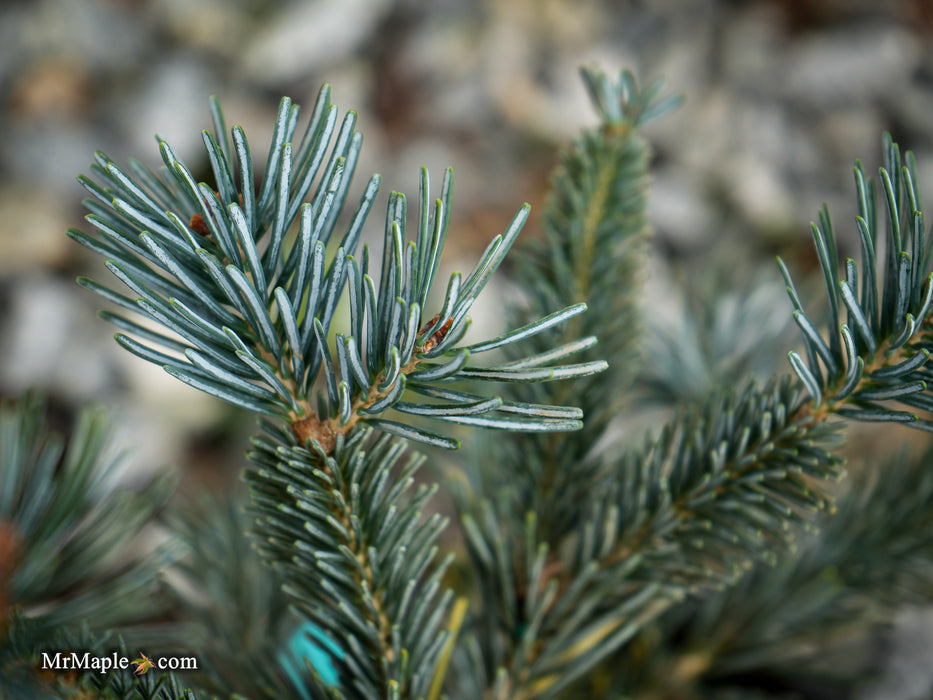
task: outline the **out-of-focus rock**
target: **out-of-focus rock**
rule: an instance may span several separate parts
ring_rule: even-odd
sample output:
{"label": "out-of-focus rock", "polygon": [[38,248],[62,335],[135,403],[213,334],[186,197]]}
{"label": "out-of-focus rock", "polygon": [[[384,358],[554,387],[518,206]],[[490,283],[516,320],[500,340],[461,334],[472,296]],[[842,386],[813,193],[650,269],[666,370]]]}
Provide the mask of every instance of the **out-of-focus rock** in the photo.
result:
{"label": "out-of-focus rock", "polygon": [[391,4],[390,0],[344,0],[340,3],[317,1],[288,4],[278,13],[271,16],[263,24],[256,26],[240,54],[240,67],[252,78],[275,82],[291,81],[348,59],[372,33]]}
{"label": "out-of-focus rock", "polygon": [[0,189],[0,278],[13,274],[38,273],[46,269],[61,267],[68,257],[68,246],[73,244],[62,234],[70,225],[69,217],[72,209],[61,198],[50,196],[47,192],[31,188],[14,186]]}
{"label": "out-of-focus rock", "polygon": [[121,105],[117,117],[127,142],[127,155],[134,154],[138,157],[158,156],[154,138],[156,134],[168,141],[178,154],[203,154],[201,130],[210,127],[207,97],[217,90],[206,67],[194,54],[175,53],[150,69],[146,81],[136,84],[133,92],[125,96],[126,103]]}
{"label": "out-of-focus rock", "polygon": [[859,28],[827,32],[800,38],[786,49],[779,71],[782,79],[776,89],[788,99],[813,107],[837,108],[844,104],[853,105],[862,104],[873,99],[886,98],[895,99],[918,64],[922,51],[913,35],[898,27],[873,24]]}

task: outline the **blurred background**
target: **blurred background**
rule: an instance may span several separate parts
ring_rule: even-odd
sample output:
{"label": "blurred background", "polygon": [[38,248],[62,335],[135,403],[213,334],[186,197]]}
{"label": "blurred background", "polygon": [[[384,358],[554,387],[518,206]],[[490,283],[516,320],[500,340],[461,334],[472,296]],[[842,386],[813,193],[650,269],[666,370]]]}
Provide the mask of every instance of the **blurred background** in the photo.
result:
{"label": "blurred background", "polygon": [[[772,258],[781,252],[798,271],[814,267],[807,225],[826,201],[842,233],[842,248],[854,243],[851,167],[855,156],[876,170],[883,129],[916,153],[922,181],[933,183],[933,9],[929,0],[668,0],[603,2],[570,0],[343,0],[339,2],[240,0],[6,0],[0,10],[0,395],[14,395],[33,385],[49,391],[63,412],[93,399],[118,407],[127,443],[144,465],[181,464],[192,478],[229,479],[243,466],[240,452],[217,452],[231,431],[249,431],[239,415],[126,354],[112,340],[113,329],[94,315],[99,301],[73,283],[77,273],[110,278],[101,261],[64,236],[64,231],[83,224],[77,173],[86,171],[96,148],[123,164],[132,155],[157,165],[156,132],[196,169],[205,165],[199,130],[209,126],[207,95],[219,95],[230,123],[243,124],[257,154],[265,149],[281,95],[310,107],[322,82],[330,82],[341,109],[357,109],[365,142],[357,191],[368,172],[384,175],[382,199],[393,188],[417,197],[418,166],[428,165],[438,186],[443,168],[452,164],[457,173],[448,266],[467,268],[525,200],[539,217],[559,150],[593,119],[577,72],[581,65],[598,65],[611,72],[632,67],[643,80],[664,78],[669,89],[687,97],[680,110],[646,129],[656,152],[652,214],[656,232],[648,289],[659,325],[681,323],[685,296],[694,305],[725,290],[743,303],[722,310],[735,335],[750,338],[744,361],[773,369],[774,359],[757,357],[755,339],[781,330],[790,314]],[[474,313],[479,324],[498,324],[496,304]],[[712,366],[721,352],[713,346],[693,361]],[[710,366],[691,373],[702,393]],[[524,235],[538,236],[540,219],[533,217]],[[378,213],[369,232],[380,231]]]}
{"label": "blurred background", "polygon": [[[131,156],[158,165],[157,132],[196,170],[206,164],[199,131],[210,126],[207,96],[217,94],[230,124],[242,124],[261,163],[282,94],[310,109],[321,83],[330,82],[340,110],[357,109],[365,143],[355,190],[372,171],[384,175],[382,201],[393,188],[416,198],[419,166],[428,165],[435,188],[448,164],[457,172],[447,266],[469,269],[490,238],[501,231],[524,201],[532,202],[534,214],[523,235],[537,236],[550,175],[562,147],[594,120],[577,69],[595,64],[612,73],[631,67],[643,81],[659,78],[687,99],[680,109],[645,130],[655,149],[652,219],[656,230],[647,287],[656,326],[683,329],[687,312],[706,314],[716,328],[729,330],[727,348],[699,341],[687,353],[688,372],[676,378],[681,392],[704,393],[737,348],[744,371],[771,373],[789,346],[765,342],[785,331],[791,313],[773,257],[781,253],[796,272],[816,268],[807,226],[824,202],[830,207],[844,253],[855,249],[852,165],[857,156],[876,172],[883,130],[916,153],[923,190],[933,199],[933,2],[926,0],[362,0],[273,2],[269,0],[5,0],[0,8],[0,397],[38,386],[51,394],[63,420],[85,402],[100,401],[116,409],[123,439],[140,470],[178,464],[188,485],[236,481],[251,421],[124,352],[112,341],[113,329],[95,316],[100,301],[73,283],[78,273],[109,280],[101,261],[64,236],[65,229],[84,225],[77,174],[86,171],[97,148],[121,164]],[[473,316],[480,326],[497,327],[501,305],[493,292]],[[672,380],[659,360],[654,392]],[[374,213],[369,234],[379,233],[382,215]]]}

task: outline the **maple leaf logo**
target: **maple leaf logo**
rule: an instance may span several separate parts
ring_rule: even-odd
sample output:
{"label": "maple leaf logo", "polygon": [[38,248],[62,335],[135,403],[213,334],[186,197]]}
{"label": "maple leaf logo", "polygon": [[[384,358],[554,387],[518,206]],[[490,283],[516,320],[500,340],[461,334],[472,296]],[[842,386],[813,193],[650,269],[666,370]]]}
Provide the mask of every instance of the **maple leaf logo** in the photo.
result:
{"label": "maple leaf logo", "polygon": [[151,659],[141,652],[140,653],[140,657],[131,662],[136,665],[135,675],[141,675],[147,672],[153,668],[153,663]]}

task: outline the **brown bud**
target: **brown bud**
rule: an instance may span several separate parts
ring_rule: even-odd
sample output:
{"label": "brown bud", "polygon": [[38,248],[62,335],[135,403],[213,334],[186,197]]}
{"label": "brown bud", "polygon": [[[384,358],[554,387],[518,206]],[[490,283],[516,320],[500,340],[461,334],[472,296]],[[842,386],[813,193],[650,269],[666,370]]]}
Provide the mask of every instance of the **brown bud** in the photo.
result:
{"label": "brown bud", "polygon": [[12,524],[0,519],[0,629],[2,629],[8,614],[8,610],[12,603],[8,589],[8,584],[12,576],[19,558],[20,548],[19,538]]}
{"label": "brown bud", "polygon": [[445,337],[451,326],[454,319],[451,317],[436,331],[430,337],[420,348],[420,352],[428,352],[438,345],[443,338]]}
{"label": "brown bud", "polygon": [[422,327],[418,332],[419,336],[426,332],[430,328],[439,320],[440,314],[438,313],[430,320],[422,326]]}
{"label": "brown bud", "polygon": [[315,413],[311,413],[308,417],[292,422],[290,428],[292,433],[301,446],[305,446],[308,439],[313,438],[328,455],[332,453],[335,447],[336,439],[335,433],[328,423],[320,421],[318,417]]}
{"label": "brown bud", "polygon": [[[199,213],[195,213],[191,217],[188,225],[191,230],[200,235],[206,237],[210,237],[210,230],[203,216]],[[241,192],[238,196],[239,203],[242,207],[243,201],[243,196]],[[219,193],[215,191],[215,195],[219,197]],[[207,198],[203,200],[207,203]]]}
{"label": "brown bud", "polygon": [[210,231],[203,217],[200,213],[196,213],[191,216],[188,226],[193,232],[206,237],[210,235]]}

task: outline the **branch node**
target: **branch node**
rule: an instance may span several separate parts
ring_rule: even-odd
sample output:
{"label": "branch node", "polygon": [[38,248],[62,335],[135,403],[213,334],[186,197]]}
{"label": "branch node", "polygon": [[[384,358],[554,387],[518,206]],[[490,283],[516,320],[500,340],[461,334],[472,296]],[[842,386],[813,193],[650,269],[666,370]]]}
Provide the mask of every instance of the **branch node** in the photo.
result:
{"label": "branch node", "polygon": [[293,421],[290,426],[290,430],[300,445],[305,446],[309,439],[313,439],[327,455],[333,454],[336,443],[336,435],[329,422],[320,420],[316,413],[312,412],[308,417],[300,420]]}

